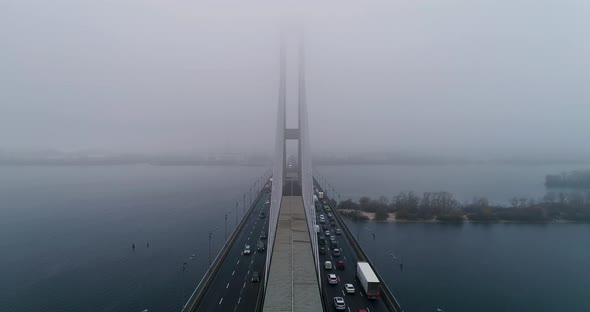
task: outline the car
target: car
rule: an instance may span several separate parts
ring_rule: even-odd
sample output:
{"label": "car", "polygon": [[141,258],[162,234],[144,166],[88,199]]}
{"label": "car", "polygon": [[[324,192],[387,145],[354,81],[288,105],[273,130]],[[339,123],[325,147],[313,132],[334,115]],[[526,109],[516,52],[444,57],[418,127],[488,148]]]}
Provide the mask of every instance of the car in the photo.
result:
{"label": "car", "polygon": [[319,223],[320,222],[322,224],[324,224],[326,222],[325,219],[320,219]]}
{"label": "car", "polygon": [[346,269],[345,268],[345,264],[344,260],[338,260],[336,264],[336,268],[342,270]]}
{"label": "car", "polygon": [[319,218],[322,219],[324,219],[326,217],[322,214],[320,214]]}
{"label": "car", "polygon": [[338,284],[338,279],[336,275],[337,274],[328,274],[328,283],[333,285]]}
{"label": "car", "polygon": [[332,249],[337,248],[338,248],[338,243],[335,239],[334,241],[330,241],[330,246]]}
{"label": "car", "polygon": [[335,309],[338,310],[346,310],[346,306],[343,298],[341,297],[334,297],[334,301]]}
{"label": "car", "polygon": [[324,266],[325,270],[331,270],[333,266],[332,267],[332,262],[330,261],[325,261],[325,262]]}
{"label": "car", "polygon": [[328,230],[326,230],[325,233],[326,236],[330,236],[330,231]]}
{"label": "car", "polygon": [[268,200],[266,200],[265,204],[268,205],[270,204],[270,201]]}
{"label": "car", "polygon": [[251,253],[251,249],[250,245],[245,245],[245,247],[243,253],[245,255],[250,255]]}
{"label": "car", "polygon": [[267,236],[266,232],[262,231],[260,237],[260,239],[266,239],[267,237]]}
{"label": "car", "polygon": [[263,241],[259,241],[257,246],[257,250],[261,252],[265,251],[266,249],[266,245]]}
{"label": "car", "polygon": [[336,237],[334,235],[330,235],[329,237],[330,241],[336,241]]}
{"label": "car", "polygon": [[265,212],[261,212],[260,214],[260,218],[265,218],[266,216]]}
{"label": "car", "polygon": [[342,233],[341,229],[339,228],[338,227],[335,231],[336,236],[337,235],[341,235]]}
{"label": "car", "polygon": [[259,273],[260,272],[254,271],[251,279],[252,282],[260,282],[260,278]]}
{"label": "car", "polygon": [[326,250],[325,247],[319,247],[319,253],[320,255],[324,255],[326,254]]}
{"label": "car", "polygon": [[353,285],[353,284],[348,283],[344,285],[345,292],[349,294],[353,294],[355,293],[355,289]]}
{"label": "car", "polygon": [[336,248],[335,247],[332,251],[333,256],[337,256],[336,257],[340,256],[341,252],[340,253],[340,249]]}
{"label": "car", "polygon": [[324,237],[320,237],[318,240],[319,245],[325,245],[326,243],[326,241]]}
{"label": "car", "polygon": [[336,224],[333,222],[331,222],[330,225],[332,227],[336,227]]}
{"label": "car", "polygon": [[324,224],[322,226],[322,230],[324,231],[329,230],[328,226]]}

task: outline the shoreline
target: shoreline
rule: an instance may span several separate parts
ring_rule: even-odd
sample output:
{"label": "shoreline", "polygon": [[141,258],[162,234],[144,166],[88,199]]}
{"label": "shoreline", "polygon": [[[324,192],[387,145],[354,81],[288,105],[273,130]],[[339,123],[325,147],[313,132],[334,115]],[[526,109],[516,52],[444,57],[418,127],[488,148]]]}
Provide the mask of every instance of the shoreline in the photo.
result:
{"label": "shoreline", "polygon": [[[467,215],[463,215],[463,222],[451,221],[441,221],[434,218],[426,220],[418,220],[396,219],[396,213],[389,213],[387,220],[374,220],[375,213],[368,212],[364,211],[360,211],[362,215],[366,216],[369,220],[364,220],[362,221],[381,223],[438,223],[453,224],[476,223],[488,223],[492,224],[505,223],[517,223],[540,224],[566,224],[571,223],[586,224],[590,223],[590,222],[569,220],[560,220],[538,221],[512,221],[508,220],[486,221],[473,221],[468,219]],[[341,211],[345,212],[349,212],[354,211],[349,209],[342,209]],[[341,217],[353,220],[355,219],[347,216],[343,216]]]}

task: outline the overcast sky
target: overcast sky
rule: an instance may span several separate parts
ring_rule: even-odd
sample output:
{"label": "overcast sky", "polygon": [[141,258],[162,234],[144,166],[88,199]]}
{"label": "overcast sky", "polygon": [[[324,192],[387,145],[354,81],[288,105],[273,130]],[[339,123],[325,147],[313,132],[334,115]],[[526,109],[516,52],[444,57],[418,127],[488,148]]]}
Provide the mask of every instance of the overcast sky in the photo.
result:
{"label": "overcast sky", "polygon": [[302,21],[306,33],[308,92],[312,146],[314,152],[376,150],[477,155],[495,153],[504,155],[530,153],[590,154],[590,0],[440,0],[338,1],[284,1],[264,1],[36,0],[0,0],[0,148],[103,149],[116,152],[169,153],[232,151],[269,153],[273,150],[278,86],[278,41],[281,24]]}

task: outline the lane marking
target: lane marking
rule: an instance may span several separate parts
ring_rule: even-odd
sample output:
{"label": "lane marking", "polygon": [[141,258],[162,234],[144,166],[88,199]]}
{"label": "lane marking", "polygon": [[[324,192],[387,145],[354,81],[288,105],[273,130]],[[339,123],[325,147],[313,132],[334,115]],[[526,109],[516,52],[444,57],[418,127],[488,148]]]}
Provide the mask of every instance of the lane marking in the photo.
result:
{"label": "lane marking", "polygon": [[247,275],[249,275],[250,271],[249,269],[247,272]]}
{"label": "lane marking", "polygon": [[232,275],[233,277],[235,273],[235,269],[232,273]]}
{"label": "lane marking", "polygon": [[218,304],[221,305],[222,301],[223,301],[223,297],[222,297],[219,302]]}
{"label": "lane marking", "polygon": [[347,296],[346,295],[344,291],[343,289],[342,292],[343,296]]}
{"label": "lane marking", "polygon": [[240,260],[238,260],[237,263],[238,265],[240,262]]}
{"label": "lane marking", "polygon": [[238,301],[238,305],[241,301],[241,297],[239,297]]}
{"label": "lane marking", "polygon": [[230,283],[228,282],[226,286],[226,290],[228,288]]}
{"label": "lane marking", "polygon": [[244,288],[245,288],[246,282],[244,282],[243,287]]}
{"label": "lane marking", "polygon": [[348,311],[351,312],[350,307],[348,307]]}
{"label": "lane marking", "polygon": [[253,264],[254,259],[252,259],[251,264]]}

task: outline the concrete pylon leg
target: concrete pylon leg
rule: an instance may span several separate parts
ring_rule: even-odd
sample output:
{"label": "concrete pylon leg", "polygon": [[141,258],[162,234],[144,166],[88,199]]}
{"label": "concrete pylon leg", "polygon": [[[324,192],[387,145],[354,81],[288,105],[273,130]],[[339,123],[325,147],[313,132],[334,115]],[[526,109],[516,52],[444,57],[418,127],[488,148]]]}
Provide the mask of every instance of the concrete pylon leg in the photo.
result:
{"label": "concrete pylon leg", "polygon": [[[299,38],[298,61],[298,92],[297,107],[298,121],[297,128],[286,128],[286,43],[283,36],[281,40],[279,80],[279,95],[277,119],[277,132],[273,173],[273,183],[269,230],[269,238],[265,276],[264,311],[322,311],[320,274],[317,236],[315,234],[315,222],[313,202],[313,186],[305,82],[305,60],[303,42],[302,34]],[[288,169],[287,148],[287,140],[297,140],[298,154],[298,162],[295,170]]]}

